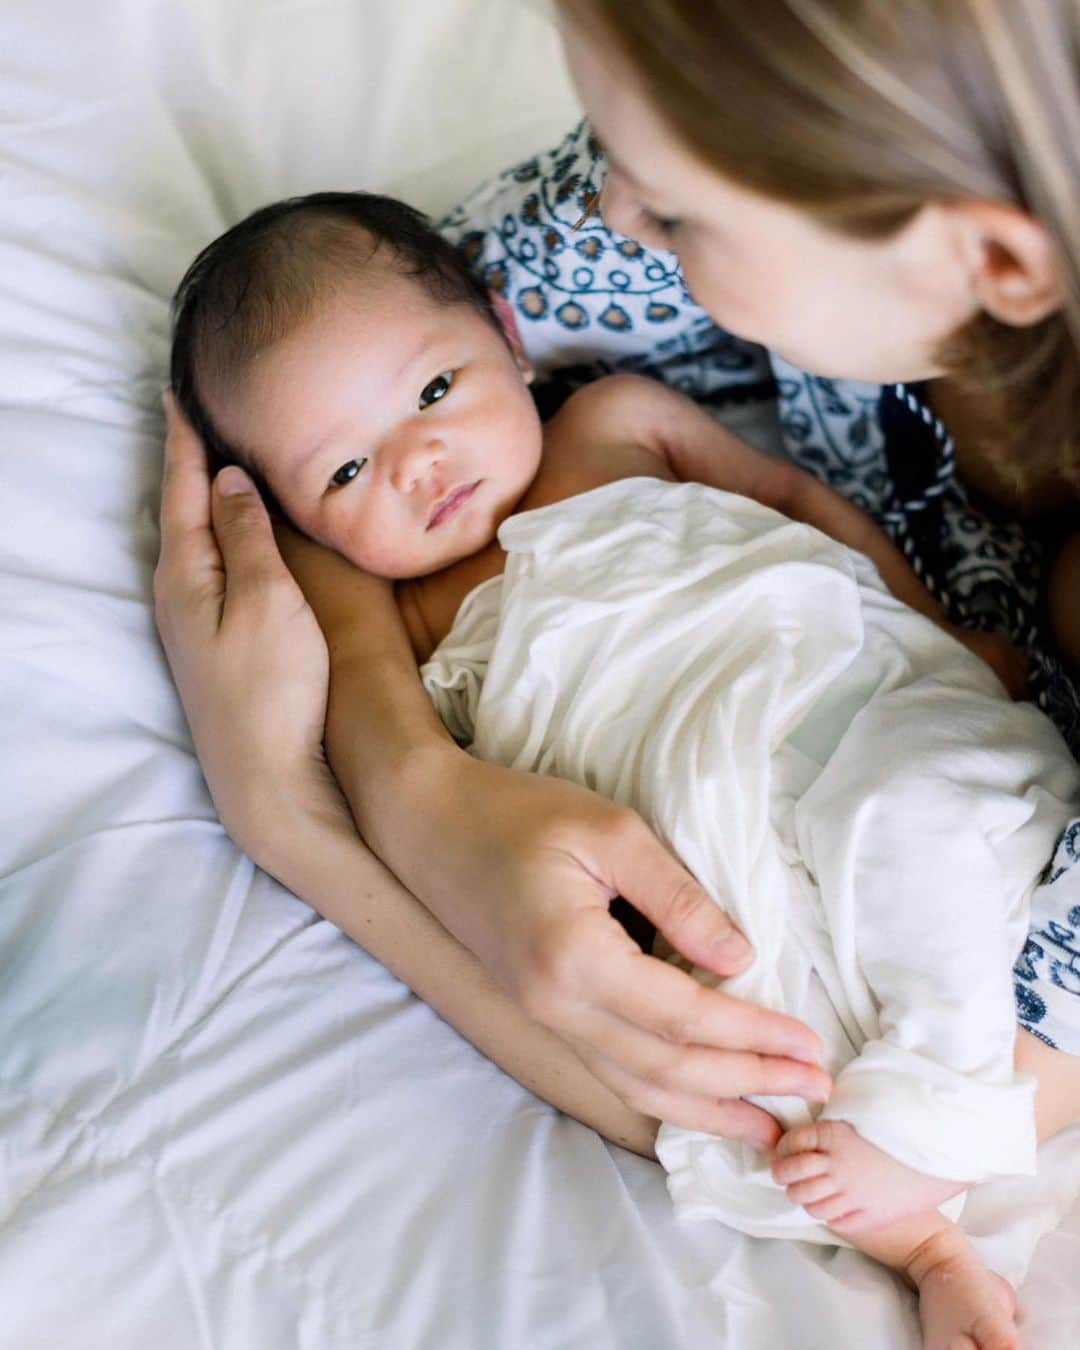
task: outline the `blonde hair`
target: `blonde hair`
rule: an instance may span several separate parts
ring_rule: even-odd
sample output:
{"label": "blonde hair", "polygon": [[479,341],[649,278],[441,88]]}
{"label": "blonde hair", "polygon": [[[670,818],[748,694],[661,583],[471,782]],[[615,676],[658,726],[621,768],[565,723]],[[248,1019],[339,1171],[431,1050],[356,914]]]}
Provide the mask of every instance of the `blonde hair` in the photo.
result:
{"label": "blonde hair", "polygon": [[799,206],[842,231],[863,236],[892,234],[930,201],[983,199],[1019,205],[1036,216],[1053,240],[1064,293],[1061,310],[1031,327],[1010,327],[984,313],[951,339],[939,355],[953,378],[988,399],[1004,432],[993,459],[1020,484],[1042,473],[1080,479],[1080,0],[632,0],[557,0],[567,17],[599,26],[628,56],[657,110],[681,141],[704,162],[753,190]]}

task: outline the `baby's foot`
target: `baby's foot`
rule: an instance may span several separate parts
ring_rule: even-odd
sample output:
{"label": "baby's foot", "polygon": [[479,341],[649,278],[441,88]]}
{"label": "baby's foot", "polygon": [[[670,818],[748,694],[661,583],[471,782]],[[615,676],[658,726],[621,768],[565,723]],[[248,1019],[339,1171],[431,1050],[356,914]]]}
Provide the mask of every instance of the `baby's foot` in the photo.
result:
{"label": "baby's foot", "polygon": [[852,1126],[842,1121],[827,1120],[797,1127],[783,1135],[774,1152],[771,1168],[773,1179],[785,1188],[789,1199],[841,1234],[867,1232],[909,1216],[933,1209],[966,1188],[966,1183],[936,1178],[914,1171],[863,1139]]}
{"label": "baby's foot", "polygon": [[954,1230],[940,1245],[935,1237],[916,1252],[907,1268],[919,1291],[919,1310],[924,1340],[924,1350],[1022,1350],[1016,1324],[1016,1298],[1011,1284],[987,1269],[967,1240]]}

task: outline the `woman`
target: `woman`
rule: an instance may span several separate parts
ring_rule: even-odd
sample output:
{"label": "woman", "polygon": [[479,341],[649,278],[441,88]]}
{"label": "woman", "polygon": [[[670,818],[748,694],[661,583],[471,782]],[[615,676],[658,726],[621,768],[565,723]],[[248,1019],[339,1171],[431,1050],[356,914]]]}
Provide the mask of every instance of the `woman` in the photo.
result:
{"label": "woman", "polygon": [[[768,1145],[778,1136],[774,1120],[739,1097],[761,1093],[827,1094],[814,1037],[804,1028],[708,989],[640,951],[608,912],[613,896],[623,895],[688,959],[723,976],[750,959],[745,942],[634,816],[576,787],[476,763],[448,740],[420,687],[407,642],[383,587],[295,539],[284,546],[330,644],[335,672],[361,673],[370,697],[362,708],[326,703],[327,653],[311,610],[281,562],[260,504],[228,470],[211,494],[199,445],[172,418],[157,595],[162,634],[219,814],[243,849],[357,939],[497,1062],[543,1096],[621,1142],[649,1153],[654,1118]],[[1080,402],[1080,100],[1075,66],[1080,20],[1075,0],[963,0],[854,7],[839,0],[651,0],[631,7],[603,0],[562,0],[559,7],[572,75],[609,161],[602,210],[611,227],[677,252],[693,295],[723,326],[821,374],[879,382],[926,381],[934,413],[951,427],[965,471],[993,492],[1022,485],[1034,500],[1070,497]],[[1080,1111],[1080,998],[1059,999],[1060,1099],[1040,1102],[1043,1132]],[[324,711],[330,760],[369,845],[422,903],[412,899],[362,847],[321,753]],[[1021,1034],[1022,1066],[1053,1053],[1040,1038]]]}

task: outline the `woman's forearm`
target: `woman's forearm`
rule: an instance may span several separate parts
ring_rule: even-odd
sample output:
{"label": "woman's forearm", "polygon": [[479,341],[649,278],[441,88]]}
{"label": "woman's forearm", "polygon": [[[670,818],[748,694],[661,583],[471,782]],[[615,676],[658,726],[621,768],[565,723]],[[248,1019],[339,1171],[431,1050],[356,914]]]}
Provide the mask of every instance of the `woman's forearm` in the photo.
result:
{"label": "woman's forearm", "polygon": [[657,1123],[623,1105],[560,1039],[527,1017],[492,980],[477,960],[419,903],[363,845],[342,811],[340,818],[328,816],[321,804],[314,811],[304,803],[292,803],[266,835],[274,841],[259,861],[282,882],[353,939],[409,987],[478,1050],[533,1093],[624,1147],[651,1159]]}
{"label": "woman's forearm", "polygon": [[278,532],[282,552],[316,614],[330,651],[330,691],[326,730],[326,752],[362,833],[378,854],[387,859],[388,842],[380,809],[393,801],[413,757],[426,753],[458,753],[419,680],[415,657],[398,608],[391,583],[360,572],[348,562],[291,532]]}

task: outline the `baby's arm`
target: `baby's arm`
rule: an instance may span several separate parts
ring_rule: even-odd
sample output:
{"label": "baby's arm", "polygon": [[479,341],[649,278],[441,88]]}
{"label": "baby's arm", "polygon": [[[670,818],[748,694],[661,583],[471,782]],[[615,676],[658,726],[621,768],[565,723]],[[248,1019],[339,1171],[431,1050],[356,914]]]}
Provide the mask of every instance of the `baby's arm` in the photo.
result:
{"label": "baby's arm", "polygon": [[615,435],[656,454],[675,477],[750,497],[794,520],[808,524],[869,558],[894,596],[942,626],[990,664],[1014,697],[1023,696],[1025,679],[1022,658],[1001,638],[956,629],[882,528],[839,493],[789,461],[762,452],[718,424],[705,411],[684,396],[657,382],[634,376],[614,376],[582,392],[590,395],[588,415],[607,442]]}

